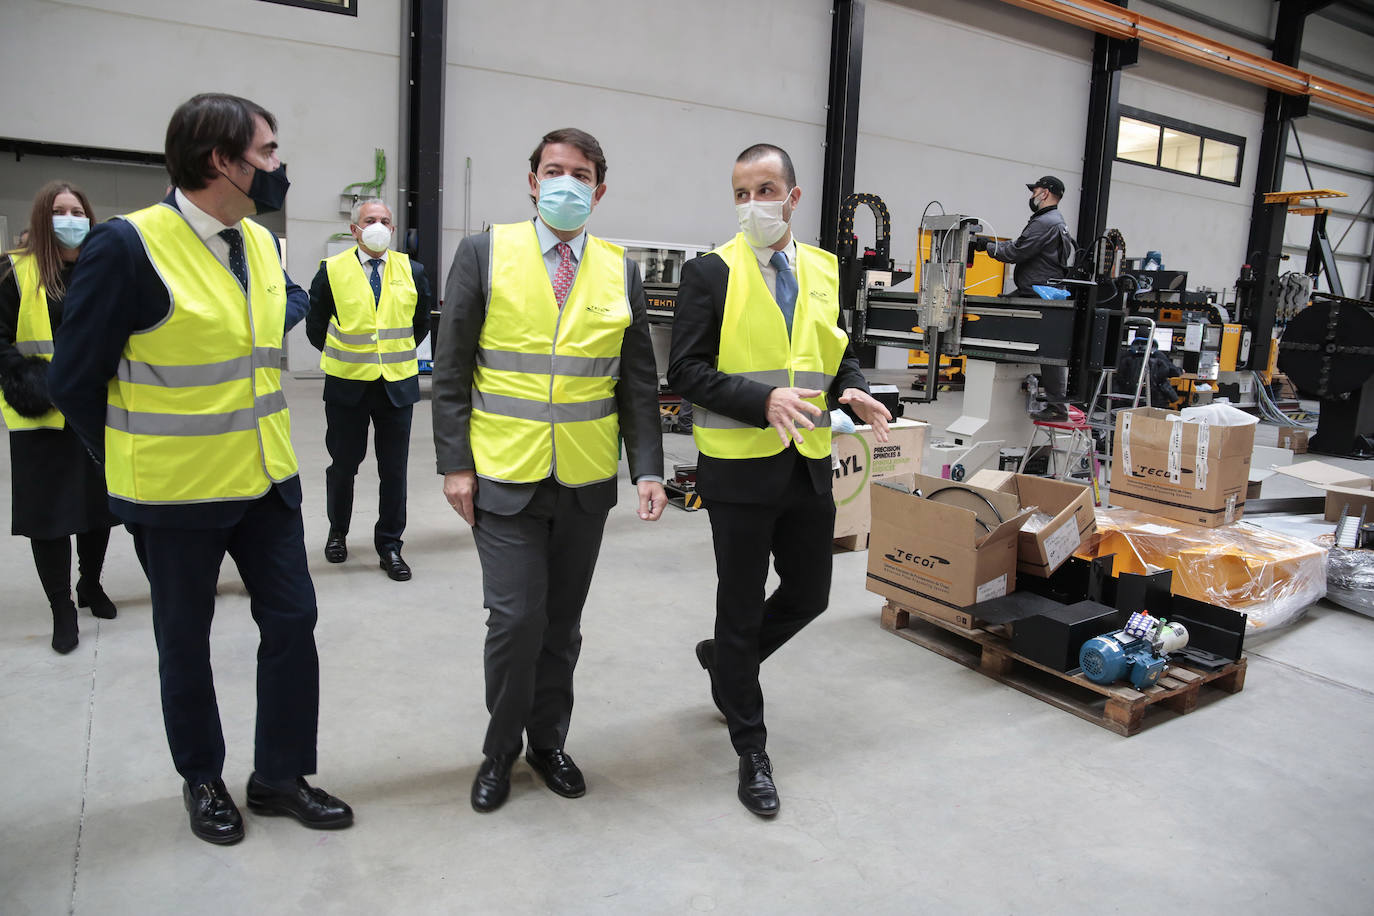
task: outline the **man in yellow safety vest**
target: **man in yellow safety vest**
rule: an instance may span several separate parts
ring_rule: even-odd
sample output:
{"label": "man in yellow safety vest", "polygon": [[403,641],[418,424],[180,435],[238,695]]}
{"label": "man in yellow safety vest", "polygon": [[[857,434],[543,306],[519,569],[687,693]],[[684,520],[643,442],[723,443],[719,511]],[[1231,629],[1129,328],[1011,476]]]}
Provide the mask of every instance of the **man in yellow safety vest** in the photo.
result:
{"label": "man in yellow safety vest", "polygon": [[565,751],[573,698],[573,674],[581,645],[580,620],[609,510],[615,505],[620,441],[624,443],[630,478],[636,486],[640,519],[657,520],[665,507],[656,372],[638,266],[620,247],[588,234],[584,227],[605,190],[606,160],[594,136],[568,127],[545,135],[530,157],[529,190],[538,212],[532,221],[498,225],[461,242],[448,278],[435,347],[433,411],[437,461],[448,503],[472,527],[483,571],[484,602],[489,612],[485,654],[486,695],[490,721],[470,800],[475,810],[488,813],[503,804],[509,793],[511,767],[528,737],[527,761],[553,792],[568,798],[585,794],[584,776]]}
{"label": "man in yellow safety vest", "polygon": [[[829,419],[831,401],[849,405],[885,441],[889,411],[870,396],[841,319],[836,256],[793,239],[792,220],[801,197],[790,157],[779,147],[760,143],[740,153],[731,175],[740,233],[713,253],[685,263],[676,301],[668,379],[671,389],[694,404],[693,434],[700,451],[696,487],[710,516],[718,576],[715,636],[696,645],[697,660],[710,674],[713,698],[726,719],[739,762],[737,795],[746,808],[761,816],[774,816],[780,807],[767,752],[759,664],[825,609],[830,590],[834,517]],[[780,580],[777,590],[764,600],[770,553]]]}
{"label": "man in yellow safety vest", "polygon": [[374,529],[374,543],[383,570],[395,581],[408,581],[413,573],[400,554],[406,521],[407,466],[413,405],[420,400],[419,371],[416,348],[428,333],[432,298],[429,280],[421,264],[390,248],[393,235],[392,212],[385,202],[374,198],[355,202],[350,217],[350,230],[357,244],[322,261],[311,286],[306,331],[311,344],[322,351],[321,366],[326,375],[323,391],[326,419],[326,446],[332,462],[326,471],[326,509],[330,527],[324,552],[330,563],[345,562],[357,470],[366,453],[369,424],[373,428],[379,481],[379,517]]}
{"label": "man in yellow safety vest", "polygon": [[285,814],[316,830],[348,827],[354,819],[350,806],[305,781],[316,768],[319,668],[313,632],[318,610],[305,552],[297,462],[290,438],[290,418],[280,381],[284,333],[306,313],[305,294],[286,277],[273,233],[247,217],[281,209],[288,183],[277,153],[276,120],[255,102],[225,94],[201,94],[177,107],[166,132],[166,161],[175,188],[162,202],[93,228],[71,281],[50,373],[52,398],[104,469],[112,509],[128,528],[151,587],[152,622],[158,648],[164,723],[194,835],[213,844],[235,844],[245,835],[242,818],[221,777],[226,752],[210,662],[210,631],[220,567],[227,552],[238,568],[259,630],[255,766],[246,789],[248,809],[265,815]]}

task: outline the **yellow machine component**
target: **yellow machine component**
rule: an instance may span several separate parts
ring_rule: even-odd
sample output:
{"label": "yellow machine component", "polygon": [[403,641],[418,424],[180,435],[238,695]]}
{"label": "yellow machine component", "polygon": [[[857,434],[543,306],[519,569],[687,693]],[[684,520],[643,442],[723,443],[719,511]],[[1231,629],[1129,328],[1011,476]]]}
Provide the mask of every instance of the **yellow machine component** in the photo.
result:
{"label": "yellow machine component", "polygon": [[1252,626],[1264,626],[1271,606],[1297,603],[1311,592],[1316,594],[1300,607],[1321,596],[1325,589],[1325,550],[1310,542],[1247,526],[1229,526],[1213,529],[1165,520],[1133,510],[1097,509],[1097,531],[1074,555],[1087,560],[1113,554],[1113,576],[1123,573],[1146,574],[1163,569],[1173,570],[1172,592],[1249,614]]}
{"label": "yellow machine component", "polygon": [[1279,349],[1277,334],[1275,334],[1271,340],[1267,365],[1260,373],[1261,378],[1264,384],[1268,385],[1272,384],[1274,376],[1277,371],[1277,361]]}
{"label": "yellow machine component", "polygon": [[1221,344],[1218,360],[1219,371],[1226,372],[1232,372],[1237,371],[1237,365],[1243,329],[1241,324],[1223,324]]}
{"label": "yellow machine component", "polygon": [[[990,257],[986,252],[975,252],[973,267],[967,269],[965,275],[965,292],[975,295],[999,296],[1005,287],[1007,265]],[[922,264],[930,258],[931,232],[927,230],[920,232],[915,263],[913,268],[915,289],[920,289]],[[914,349],[909,351],[908,366],[924,366],[929,364],[929,356],[924,350]],[[966,361],[964,357],[952,357],[941,355],[940,368],[957,367],[957,372],[962,372]],[[919,332],[921,328],[912,328]]]}

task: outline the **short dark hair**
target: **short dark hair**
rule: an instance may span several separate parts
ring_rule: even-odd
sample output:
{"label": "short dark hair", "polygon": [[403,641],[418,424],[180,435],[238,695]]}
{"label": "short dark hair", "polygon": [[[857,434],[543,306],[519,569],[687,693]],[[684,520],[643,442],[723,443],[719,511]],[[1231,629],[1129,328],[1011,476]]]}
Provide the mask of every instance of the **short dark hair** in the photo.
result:
{"label": "short dark hair", "polygon": [[775,155],[780,158],[783,168],[783,176],[789,188],[796,186],[796,179],[795,170],[791,159],[785,150],[775,145],[766,143],[758,143],[747,148],[737,156],[736,163],[752,163],[771,155]]}
{"label": "short dark hair", "polygon": [[576,128],[569,127],[555,130],[545,134],[530,156],[530,171],[537,174],[545,146],[552,144],[567,144],[576,148],[594,165],[596,173],[596,182],[599,186],[604,180],[607,170],[607,163],[600,144],[591,134]]}
{"label": "short dark hair", "polygon": [[197,190],[205,187],[217,174],[210,161],[211,153],[217,150],[231,159],[241,158],[252,142],[256,131],[255,117],[261,117],[275,133],[276,122],[272,114],[256,103],[241,97],[219,93],[202,93],[179,105],[168,124],[165,142],[166,165],[173,185],[184,190]]}

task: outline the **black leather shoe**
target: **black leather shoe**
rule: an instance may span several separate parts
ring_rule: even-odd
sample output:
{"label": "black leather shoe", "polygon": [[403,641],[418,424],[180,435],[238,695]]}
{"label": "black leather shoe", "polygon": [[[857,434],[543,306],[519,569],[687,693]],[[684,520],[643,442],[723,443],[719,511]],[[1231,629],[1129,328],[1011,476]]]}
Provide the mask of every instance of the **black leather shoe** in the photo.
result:
{"label": "black leather shoe", "polygon": [[746,753],[740,756],[738,798],[747,809],[759,816],[770,817],[776,815],[779,809],[779,799],[772,777],[771,762],[767,754],[763,751]]}
{"label": "black leather shoe", "polygon": [[327,539],[324,552],[327,561],[335,564],[344,563],[347,557],[346,535],[331,531]]}
{"label": "black leather shoe", "polygon": [[586,786],[582,772],[568,755],[560,748],[545,750],[537,750],[531,747],[526,754],[526,762],[543,777],[548,787],[558,795],[568,798],[577,798],[586,794]]}
{"label": "black leather shoe", "polygon": [[480,813],[489,813],[500,807],[508,798],[510,790],[510,773],[516,755],[504,755],[496,757],[485,757],[478,770],[471,789],[471,804],[474,810]]}
{"label": "black leather shoe", "polygon": [[1069,416],[1067,410],[1063,405],[1051,404],[1047,404],[1042,408],[1029,414],[1032,420],[1042,422],[1064,422],[1068,420]]}
{"label": "black leather shoe", "polygon": [[98,581],[91,581],[83,578],[78,580],[76,590],[77,606],[82,607],[89,607],[93,616],[103,619],[114,619],[117,615],[117,608],[107,595]]}
{"label": "black leather shoe", "polygon": [[218,779],[194,786],[183,784],[183,799],[189,815],[190,827],[194,835],[205,841],[220,845],[230,845],[238,842],[244,838],[244,827],[241,814],[230,796],[222,780]]}
{"label": "black leather shoe", "polygon": [[402,558],[399,548],[390,548],[383,552],[380,559],[380,566],[393,581],[409,581],[412,577],[411,569]]}
{"label": "black leather shoe", "polygon": [[715,681],[714,669],[714,639],[707,639],[698,643],[695,648],[695,654],[702,668],[707,671],[710,677],[711,695],[714,704],[724,717],[724,711],[719,696]]}
{"label": "black leather shoe", "polygon": [[304,825],[313,829],[342,829],[352,825],[354,817],[350,806],[323,790],[309,785],[303,777],[298,777],[292,790],[278,789],[264,782],[254,773],[247,783],[247,808],[255,814],[266,816],[288,815],[294,817]]}

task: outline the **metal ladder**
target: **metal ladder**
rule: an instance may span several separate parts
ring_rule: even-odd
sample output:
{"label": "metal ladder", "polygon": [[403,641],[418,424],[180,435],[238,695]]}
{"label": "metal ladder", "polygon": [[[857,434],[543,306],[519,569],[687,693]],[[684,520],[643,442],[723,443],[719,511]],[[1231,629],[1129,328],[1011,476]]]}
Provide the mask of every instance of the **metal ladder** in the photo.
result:
{"label": "metal ladder", "polygon": [[[1148,377],[1150,357],[1157,347],[1154,335],[1156,324],[1152,319],[1144,317],[1125,317],[1120,325],[1123,339],[1128,329],[1141,327],[1145,330],[1147,343],[1134,395],[1118,394],[1112,391],[1116,368],[1112,366],[1104,367],[1100,374],[1085,417],[1088,426],[1094,433],[1101,433],[1105,443],[1105,449],[1094,451],[1106,469],[1107,482],[1109,486],[1116,417],[1117,412],[1123,409],[1131,409],[1141,406],[1142,396],[1145,406],[1151,406],[1149,387],[1146,383]],[[1117,404],[1128,399],[1130,403],[1128,408]]]}

